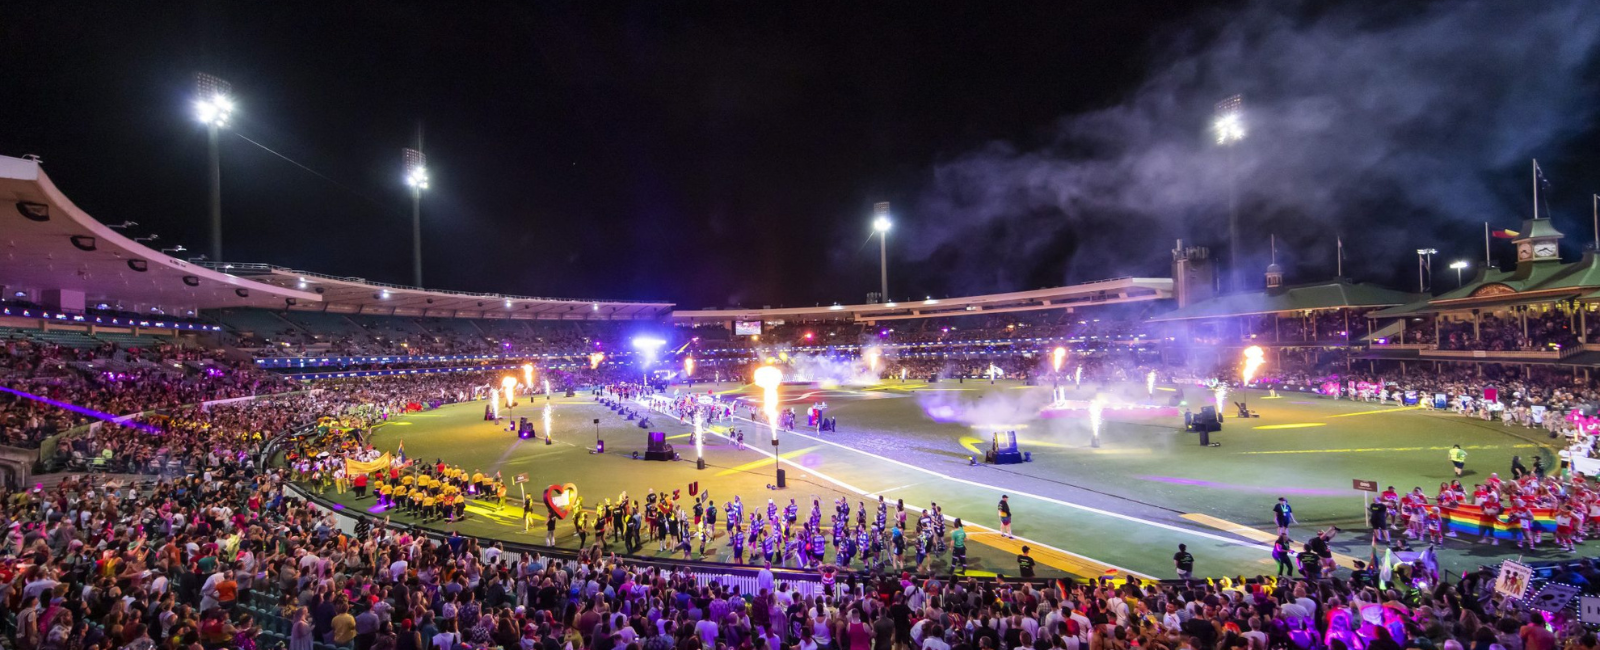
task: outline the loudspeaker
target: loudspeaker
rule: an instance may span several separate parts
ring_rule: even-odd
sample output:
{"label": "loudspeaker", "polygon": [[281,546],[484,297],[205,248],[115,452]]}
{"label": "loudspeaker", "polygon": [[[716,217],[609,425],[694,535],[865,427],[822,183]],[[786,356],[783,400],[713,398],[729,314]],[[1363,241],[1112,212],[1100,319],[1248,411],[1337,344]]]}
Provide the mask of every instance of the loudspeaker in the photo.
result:
{"label": "loudspeaker", "polygon": [[776,487],[781,489],[786,487],[786,471],[780,467],[777,471],[776,483]]}

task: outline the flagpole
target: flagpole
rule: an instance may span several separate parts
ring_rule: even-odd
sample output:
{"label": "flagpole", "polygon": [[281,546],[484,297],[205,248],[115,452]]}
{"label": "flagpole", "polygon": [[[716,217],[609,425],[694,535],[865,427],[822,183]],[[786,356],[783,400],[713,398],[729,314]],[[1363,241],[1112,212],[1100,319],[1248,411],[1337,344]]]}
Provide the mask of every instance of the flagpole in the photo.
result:
{"label": "flagpole", "polygon": [[1490,250],[1490,226],[1489,222],[1485,222],[1485,269],[1492,265]]}
{"label": "flagpole", "polygon": [[1595,243],[1596,250],[1600,252],[1600,194],[1594,194],[1593,199]]}
{"label": "flagpole", "polygon": [[[1336,258],[1337,262],[1337,272],[1336,274],[1338,278],[1343,278],[1342,267],[1342,257],[1343,253],[1342,240],[1342,236],[1336,236],[1337,248]],[[1597,238],[1600,238],[1600,234],[1597,234]],[[1600,248],[1599,244],[1596,248]]]}
{"label": "flagpole", "polygon": [[1539,171],[1536,159],[1532,159],[1532,164],[1533,205],[1533,218],[1538,220],[1538,203],[1539,199],[1538,194],[1539,184],[1538,179]]}

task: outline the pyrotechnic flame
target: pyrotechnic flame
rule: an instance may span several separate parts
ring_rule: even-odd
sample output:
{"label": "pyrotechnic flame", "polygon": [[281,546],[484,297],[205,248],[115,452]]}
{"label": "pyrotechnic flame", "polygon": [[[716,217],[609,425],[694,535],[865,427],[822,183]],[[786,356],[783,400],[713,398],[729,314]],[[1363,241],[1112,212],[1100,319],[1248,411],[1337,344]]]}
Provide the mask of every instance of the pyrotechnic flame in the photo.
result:
{"label": "pyrotechnic flame", "polygon": [[773,438],[777,438],[776,426],[778,398],[777,391],[782,382],[783,375],[782,370],[775,366],[766,365],[756,369],[754,376],[754,383],[763,389],[763,412],[767,417]]}
{"label": "pyrotechnic flame", "polygon": [[532,378],[534,369],[531,363],[527,363],[522,366],[524,380],[523,384],[531,388],[533,384]]}
{"label": "pyrotechnic flame", "polygon": [[1249,384],[1255,376],[1258,369],[1264,362],[1264,354],[1262,348],[1258,346],[1252,346],[1244,350],[1244,356],[1245,358],[1242,379],[1244,384]]}
{"label": "pyrotechnic flame", "polygon": [[507,406],[512,406],[514,401],[514,391],[517,381],[514,377],[508,375],[502,379],[503,392]]}
{"label": "pyrotechnic flame", "polygon": [[1059,373],[1068,351],[1063,347],[1056,347],[1052,353],[1052,360],[1051,360],[1053,371]]}
{"label": "pyrotechnic flame", "polygon": [[595,352],[590,354],[588,358],[590,364],[591,370],[595,369],[605,358],[605,354],[602,352]]}

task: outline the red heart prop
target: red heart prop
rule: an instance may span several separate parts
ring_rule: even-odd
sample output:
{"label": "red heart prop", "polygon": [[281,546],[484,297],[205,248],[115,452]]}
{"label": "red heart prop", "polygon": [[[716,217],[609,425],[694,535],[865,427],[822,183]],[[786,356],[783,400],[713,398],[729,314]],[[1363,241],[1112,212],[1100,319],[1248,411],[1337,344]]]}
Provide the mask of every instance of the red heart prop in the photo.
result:
{"label": "red heart prop", "polygon": [[552,484],[544,491],[544,501],[551,515],[559,520],[564,520],[571,512],[571,505],[569,498],[576,495],[577,488],[573,483],[562,484]]}

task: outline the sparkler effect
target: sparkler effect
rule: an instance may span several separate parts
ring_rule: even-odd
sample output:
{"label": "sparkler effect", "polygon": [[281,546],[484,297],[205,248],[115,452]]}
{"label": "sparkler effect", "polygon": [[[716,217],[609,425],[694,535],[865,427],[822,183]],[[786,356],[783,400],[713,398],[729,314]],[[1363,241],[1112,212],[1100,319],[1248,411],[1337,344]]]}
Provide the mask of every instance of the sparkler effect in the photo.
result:
{"label": "sparkler effect", "polygon": [[593,352],[588,357],[589,363],[591,370],[596,369],[605,358],[605,354],[602,352]]}
{"label": "sparkler effect", "polygon": [[500,393],[499,389],[491,389],[489,393],[492,418],[498,420],[500,411],[499,406],[500,399],[499,395]]}
{"label": "sparkler effect", "polygon": [[776,428],[778,397],[778,388],[782,382],[783,375],[782,370],[775,366],[767,365],[756,369],[754,376],[754,383],[763,389],[763,413],[766,415],[773,440],[777,440],[777,432]]}
{"label": "sparkler effect", "polygon": [[1103,422],[1103,412],[1105,405],[1104,398],[1097,396],[1088,404],[1088,411],[1092,433],[1091,446],[1095,448],[1100,447],[1100,434]]}
{"label": "sparkler effect", "polygon": [[1228,392],[1226,385],[1219,383],[1214,389],[1214,396],[1217,412],[1220,417],[1224,411],[1224,406]]}
{"label": "sparkler effect", "polygon": [[1157,378],[1157,374],[1155,370],[1150,370],[1147,375],[1146,378],[1147,396],[1153,397],[1153,393]]}
{"label": "sparkler effect", "polygon": [[1244,350],[1244,365],[1242,375],[1243,382],[1246,386],[1252,381],[1261,365],[1264,365],[1264,354],[1262,348],[1258,346],[1252,346]]}
{"label": "sparkler effect", "polygon": [[507,376],[502,379],[503,392],[507,408],[514,406],[515,389],[517,382],[515,378],[511,376]]}
{"label": "sparkler effect", "polygon": [[542,418],[546,441],[549,442],[552,434],[552,406],[547,402],[543,410]]}
{"label": "sparkler effect", "polygon": [[881,349],[876,347],[866,349],[865,354],[869,369],[875,377],[878,372],[878,366],[881,356]]}
{"label": "sparkler effect", "polygon": [[704,434],[703,423],[703,409],[697,406],[694,412],[694,441],[697,459],[703,458],[703,438]]}
{"label": "sparkler effect", "polygon": [[1053,350],[1051,360],[1053,372],[1059,373],[1067,354],[1066,348],[1062,347],[1057,347]]}
{"label": "sparkler effect", "polygon": [[542,379],[543,390],[548,399],[552,393],[549,381],[548,382],[548,378]]}
{"label": "sparkler effect", "polygon": [[1080,364],[1076,369],[1074,378],[1076,387],[1081,388],[1081,381],[1082,377],[1083,369]]}

